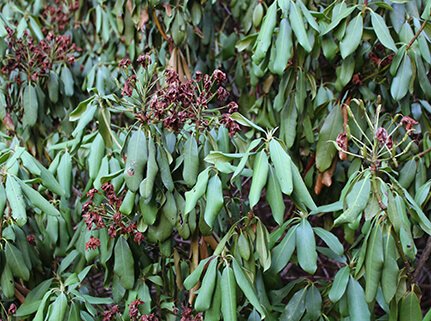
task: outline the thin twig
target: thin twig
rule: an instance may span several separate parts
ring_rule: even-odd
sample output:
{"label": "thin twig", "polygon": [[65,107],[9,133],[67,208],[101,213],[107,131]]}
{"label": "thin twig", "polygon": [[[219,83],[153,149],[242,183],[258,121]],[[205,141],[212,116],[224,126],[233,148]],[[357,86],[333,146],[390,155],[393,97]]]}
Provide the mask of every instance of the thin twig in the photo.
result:
{"label": "thin twig", "polygon": [[424,20],[424,21],[421,26],[419,30],[416,33],[407,46],[406,49],[407,50],[412,46],[415,41],[424,29],[426,25],[427,21],[428,20]]}

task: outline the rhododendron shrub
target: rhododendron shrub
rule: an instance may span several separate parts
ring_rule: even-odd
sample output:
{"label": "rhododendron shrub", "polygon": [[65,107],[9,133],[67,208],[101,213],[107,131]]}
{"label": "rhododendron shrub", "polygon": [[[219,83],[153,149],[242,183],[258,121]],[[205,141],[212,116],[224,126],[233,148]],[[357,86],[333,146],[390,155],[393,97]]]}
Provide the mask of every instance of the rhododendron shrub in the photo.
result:
{"label": "rhododendron shrub", "polygon": [[352,1],[295,0],[191,1],[102,1],[50,0],[0,1],[0,279],[0,320],[200,321],[273,320],[289,321],[364,320],[431,321],[430,271],[431,237],[430,194],[431,185],[430,84],[431,2],[422,0]]}

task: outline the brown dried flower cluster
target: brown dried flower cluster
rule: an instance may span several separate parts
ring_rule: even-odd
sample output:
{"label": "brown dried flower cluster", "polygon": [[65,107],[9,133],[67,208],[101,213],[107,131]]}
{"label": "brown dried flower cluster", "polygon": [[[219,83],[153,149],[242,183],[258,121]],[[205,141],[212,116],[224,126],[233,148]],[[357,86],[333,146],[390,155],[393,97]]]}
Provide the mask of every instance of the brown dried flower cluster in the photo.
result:
{"label": "brown dried flower cluster", "polygon": [[[98,191],[97,189],[92,189],[86,194],[89,198],[82,208],[82,216],[86,225],[88,230],[96,230],[106,228],[108,229],[108,234],[112,239],[120,235],[128,235],[133,239],[136,244],[141,244],[144,239],[144,235],[138,231],[136,223],[131,221],[122,215],[119,211],[123,199],[117,196],[111,183],[106,183],[101,186],[102,191]],[[86,244],[86,250],[98,248],[100,245],[100,240],[92,236]],[[95,205],[94,200],[95,194],[104,194],[106,201],[100,205]]]}
{"label": "brown dried flower cluster", "polygon": [[[238,110],[238,105],[233,101],[226,103],[229,99],[230,95],[223,85],[227,78],[225,74],[220,70],[216,70],[210,75],[197,72],[195,78],[184,82],[180,81],[179,75],[174,70],[167,70],[165,75],[166,85],[155,92],[152,97],[147,107],[138,116],[142,123],[162,123],[164,127],[173,131],[179,131],[187,124],[194,124],[196,129],[202,131],[207,129],[210,123],[216,120],[227,127],[231,136],[240,130],[240,126],[231,118],[231,114]],[[125,85],[122,93],[127,95],[132,93],[130,89],[135,79],[130,79]]]}

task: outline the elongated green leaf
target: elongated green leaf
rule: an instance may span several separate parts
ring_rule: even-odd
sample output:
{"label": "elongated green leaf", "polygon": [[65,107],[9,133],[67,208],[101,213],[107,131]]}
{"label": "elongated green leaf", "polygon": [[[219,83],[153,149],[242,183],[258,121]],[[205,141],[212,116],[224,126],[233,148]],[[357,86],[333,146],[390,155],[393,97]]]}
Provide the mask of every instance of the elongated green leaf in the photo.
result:
{"label": "elongated green leaf", "polygon": [[409,88],[409,84],[413,73],[412,68],[412,64],[409,56],[406,54],[404,57],[395,77],[392,81],[390,90],[393,98],[397,101],[402,99],[407,93]]}
{"label": "elongated green leaf", "polygon": [[53,321],[64,320],[64,317],[66,313],[67,307],[67,298],[64,292],[61,292],[54,302],[52,303],[51,308],[50,317],[49,315],[48,321]]}
{"label": "elongated green leaf", "polygon": [[348,222],[353,222],[357,217],[365,208],[368,202],[370,196],[371,184],[370,180],[370,175],[366,175],[363,179],[355,183],[355,184],[349,193],[346,198],[346,204],[348,204],[347,210],[344,211],[334,222],[335,225],[340,224]]}
{"label": "elongated green leaf", "polygon": [[26,281],[28,280],[30,276],[30,272],[26,264],[25,263],[23,255],[21,251],[15,246],[8,242],[5,247],[5,252],[6,261],[12,272],[15,276],[22,279]]}
{"label": "elongated green leaf", "polygon": [[207,186],[206,203],[204,215],[205,222],[212,228],[217,217],[224,204],[224,199],[223,194],[222,183],[218,175],[214,175],[214,176],[210,178]]}
{"label": "elongated green leaf", "polygon": [[206,264],[211,258],[210,256],[209,258],[208,258],[201,260],[195,270],[185,279],[183,284],[186,289],[189,290],[195,286],[199,280],[204,268]]}
{"label": "elongated green leaf", "polygon": [[306,308],[307,312],[307,316],[311,318],[313,320],[317,320],[321,313],[322,299],[321,295],[319,291],[316,286],[313,285],[307,289],[307,291],[305,301]]}
{"label": "elongated green leaf", "polygon": [[119,237],[116,243],[114,250],[115,261],[114,264],[114,272],[119,278],[120,284],[126,289],[132,289],[135,281],[134,263],[134,259],[132,253],[128,244],[124,237]]}
{"label": "elongated green leaf", "polygon": [[366,255],[365,270],[366,283],[365,294],[367,302],[372,302],[376,295],[380,280],[384,262],[383,244],[383,240],[381,228],[378,222],[373,228],[370,237],[368,241],[368,245]]}
{"label": "elongated green leaf", "polygon": [[196,182],[196,178],[198,177],[199,165],[199,152],[197,143],[195,137],[191,136],[187,139],[184,145],[183,155],[184,155],[183,178],[187,186],[193,186]]}
{"label": "elongated green leaf", "polygon": [[343,122],[340,107],[338,106],[334,106],[326,118],[320,130],[317,144],[316,149],[316,165],[319,171],[322,172],[326,170],[331,166],[333,158],[337,152],[336,147],[330,142],[336,140],[337,136],[343,131]]}
{"label": "elongated green leaf", "polygon": [[419,300],[417,296],[414,292],[409,292],[406,296],[405,295],[401,301],[401,303],[399,313],[399,321],[421,321],[422,319],[422,313]]}
{"label": "elongated green leaf", "polygon": [[253,176],[252,183],[250,188],[249,197],[250,208],[253,208],[259,201],[261,197],[262,191],[267,182],[268,172],[269,168],[268,157],[265,150],[261,150],[257,155],[254,163],[253,172]]}
{"label": "elongated green leaf", "polygon": [[340,50],[342,58],[344,59],[355,51],[358,47],[360,43],[362,38],[363,26],[363,19],[361,14],[358,14],[355,18],[350,21],[343,39],[340,43]]}
{"label": "elongated green leaf", "polygon": [[12,216],[19,226],[23,226],[27,221],[27,217],[24,199],[21,188],[17,180],[12,176],[8,174],[6,181],[6,194],[9,205],[12,211]]}
{"label": "elongated green leaf", "polygon": [[275,175],[273,167],[270,164],[269,169],[268,182],[267,186],[266,199],[271,208],[272,214],[276,222],[280,225],[284,222],[283,221],[285,210],[285,206],[283,197],[279,183]]}
{"label": "elongated green leaf", "polygon": [[300,44],[307,52],[311,52],[312,48],[311,44],[310,44],[305,26],[302,15],[296,3],[292,1],[290,3],[289,18],[290,24],[292,28],[297,40]]}
{"label": "elongated green leaf", "polygon": [[26,125],[32,126],[36,123],[38,115],[38,103],[36,89],[33,85],[29,85],[25,87],[23,94],[23,101],[24,113],[23,120]]}
{"label": "elongated green leaf", "polygon": [[317,257],[316,244],[313,230],[310,224],[307,219],[302,219],[296,230],[296,247],[299,265],[305,271],[313,275],[317,269]]}
{"label": "elongated green leaf", "polygon": [[296,205],[304,211],[308,209],[315,210],[317,207],[307,188],[299,171],[295,164],[292,163],[291,167],[292,171],[293,189],[292,197]]}
{"label": "elongated green leaf", "polygon": [[350,277],[347,289],[347,298],[349,310],[350,318],[351,321],[369,321],[371,317],[370,313],[365,297],[364,291],[359,282],[352,277]]}
{"label": "elongated green leaf", "polygon": [[236,283],[233,270],[230,266],[226,266],[223,271],[221,281],[221,286],[223,290],[221,306],[222,315],[224,320],[237,321],[237,302],[236,287]]}
{"label": "elongated green leaf", "polygon": [[387,233],[385,231],[384,248],[384,266],[383,266],[381,282],[383,295],[386,302],[389,303],[395,295],[398,287],[398,282],[399,270],[397,262],[397,257],[398,255],[394,238],[392,237],[390,228]]}
{"label": "elongated green leaf", "polygon": [[271,255],[272,260],[271,265],[271,271],[274,271],[274,273],[278,273],[286,266],[290,259],[295,249],[296,245],[296,234],[297,224],[296,226],[291,227],[284,237],[282,241],[278,245],[273,248]]}
{"label": "elongated green leaf", "polygon": [[268,50],[271,44],[272,34],[276,24],[277,14],[277,2],[275,1],[268,9],[262,24],[261,29],[256,40],[254,53],[252,57],[254,63],[259,65],[265,57]]}
{"label": "elongated green leaf", "polygon": [[376,33],[377,37],[382,44],[387,48],[395,52],[397,51],[397,48],[388,28],[383,17],[372,11],[371,12],[371,20],[374,32]]}
{"label": "elongated green leaf", "polygon": [[185,206],[185,214],[187,214],[191,212],[196,206],[198,200],[204,195],[207,188],[208,181],[209,177],[209,172],[210,168],[209,167],[200,173],[197,179],[196,185],[189,191],[185,193],[185,197],[186,201]]}
{"label": "elongated green leaf", "polygon": [[344,248],[343,246],[336,236],[330,232],[322,228],[318,227],[314,227],[313,229],[314,231],[325,243],[334,253],[341,256],[344,252]]}
{"label": "elongated green leaf", "polygon": [[281,189],[284,194],[289,195],[293,192],[292,169],[292,165],[290,156],[286,152],[282,147],[279,142],[272,138],[269,145],[270,153],[271,160],[274,166],[275,171],[275,175],[279,183]]}
{"label": "elongated green leaf", "polygon": [[236,282],[252,306],[261,314],[261,318],[265,318],[265,313],[256,294],[255,290],[252,286],[250,281],[243,271],[241,266],[238,263],[236,259],[233,259],[233,269],[235,277]]}
{"label": "elongated green leaf", "polygon": [[60,212],[48,201],[38,192],[23,182],[21,180],[17,179],[21,188],[25,195],[30,201],[33,205],[40,209],[43,212],[49,215],[56,216],[60,216]]}
{"label": "elongated green leaf", "polygon": [[296,321],[300,320],[305,311],[305,306],[306,288],[305,288],[296,292],[286,306],[283,312],[280,317],[280,321]]}
{"label": "elongated green leaf", "polygon": [[338,302],[344,294],[346,290],[349,280],[350,273],[350,269],[348,266],[344,266],[346,267],[341,268],[336,274],[331,288],[329,292],[329,299],[334,303]]}

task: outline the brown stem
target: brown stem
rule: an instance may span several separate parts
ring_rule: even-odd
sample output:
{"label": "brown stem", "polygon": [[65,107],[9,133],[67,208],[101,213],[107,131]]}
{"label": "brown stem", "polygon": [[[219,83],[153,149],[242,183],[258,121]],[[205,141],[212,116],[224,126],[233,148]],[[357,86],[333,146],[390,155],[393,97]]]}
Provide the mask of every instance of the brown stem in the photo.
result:
{"label": "brown stem", "polygon": [[424,20],[424,21],[421,26],[419,30],[416,33],[407,46],[406,49],[407,50],[411,47],[420,34],[424,29],[426,25],[427,21],[428,20]]}
{"label": "brown stem", "polygon": [[413,279],[417,284],[423,268],[427,262],[431,253],[431,237],[428,237],[426,245],[420,257],[417,265],[415,269],[415,271],[413,275]]}
{"label": "brown stem", "polygon": [[424,156],[428,153],[431,152],[431,147],[430,147],[418,154],[417,155],[418,158],[422,158]]}

